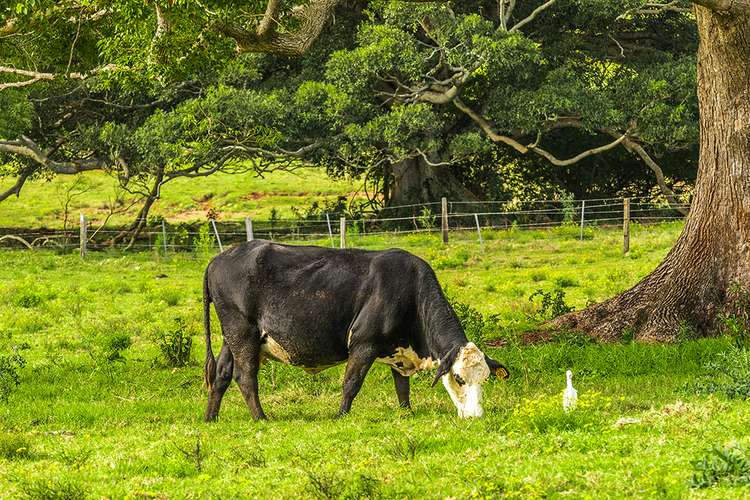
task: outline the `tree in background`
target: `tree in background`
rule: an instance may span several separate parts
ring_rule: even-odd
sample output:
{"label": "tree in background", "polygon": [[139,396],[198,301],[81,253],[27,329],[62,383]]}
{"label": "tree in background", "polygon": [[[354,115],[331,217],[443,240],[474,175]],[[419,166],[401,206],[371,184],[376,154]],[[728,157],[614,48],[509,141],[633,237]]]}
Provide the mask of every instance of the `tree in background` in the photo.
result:
{"label": "tree in background", "polygon": [[[332,175],[363,175],[365,189],[375,202],[390,205],[437,200],[442,196],[471,200],[489,184],[498,186],[497,166],[517,164],[529,182],[543,173],[550,182],[565,173],[573,180],[582,172],[599,171],[598,182],[569,182],[567,187],[589,185],[591,193],[621,181],[624,170],[643,185],[645,167],[652,169],[663,192],[672,199],[656,157],[683,158],[688,164],[697,136],[693,72],[695,31],[691,17],[674,7],[653,14],[630,10],[623,4],[594,5],[579,0],[533,7],[493,2],[372,2],[358,4],[314,1],[302,8],[283,2],[247,3],[260,16],[244,15],[231,2],[151,4],[140,2],[43,2],[33,0],[5,13],[3,52],[13,61],[0,70],[7,78],[3,93],[25,111],[3,129],[0,148],[16,161],[6,174],[17,174],[17,182],[0,197],[19,193],[27,177],[106,168],[143,196],[144,208],[135,225],[141,224],[164,183],[179,176],[207,175],[220,170],[287,168],[302,161],[326,167]],[[646,162],[639,168],[622,169],[618,162],[632,154]],[[617,149],[630,152],[611,160]]]}

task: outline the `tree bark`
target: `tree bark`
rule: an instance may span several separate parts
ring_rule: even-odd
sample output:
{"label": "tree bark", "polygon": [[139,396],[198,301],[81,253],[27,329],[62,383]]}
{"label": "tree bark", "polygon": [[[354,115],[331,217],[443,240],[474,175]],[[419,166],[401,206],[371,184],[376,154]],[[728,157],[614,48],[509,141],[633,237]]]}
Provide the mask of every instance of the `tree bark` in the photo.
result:
{"label": "tree bark", "polygon": [[555,326],[571,328],[604,340],[616,340],[629,331],[637,340],[674,340],[682,328],[687,327],[701,335],[710,334],[716,327],[717,314],[734,309],[748,297],[741,296],[750,292],[750,14],[723,14],[696,5],[700,42],[698,54],[698,94],[700,109],[700,146],[699,167],[692,207],[680,237],[663,262],[649,275],[632,288],[618,296],[579,312],[564,315],[553,322]]}
{"label": "tree bark", "polygon": [[439,201],[443,196],[456,199],[472,199],[476,198],[450,171],[449,167],[430,165],[423,159],[418,157],[404,160],[391,166],[390,185],[385,190],[389,191],[388,206],[396,206]]}

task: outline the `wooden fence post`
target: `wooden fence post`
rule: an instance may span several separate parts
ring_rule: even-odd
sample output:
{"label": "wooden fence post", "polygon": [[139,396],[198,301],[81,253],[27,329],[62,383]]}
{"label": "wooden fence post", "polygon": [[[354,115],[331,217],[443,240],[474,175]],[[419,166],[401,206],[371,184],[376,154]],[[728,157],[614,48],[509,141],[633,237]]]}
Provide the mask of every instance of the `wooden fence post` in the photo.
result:
{"label": "wooden fence post", "polygon": [[87,221],[85,216],[82,212],[80,215],[80,254],[81,258],[86,257],[87,253]]}
{"label": "wooden fence post", "polygon": [[629,251],[630,233],[630,198],[624,198],[623,201],[623,254],[627,255]]}
{"label": "wooden fence post", "polygon": [[345,247],[346,249],[346,218],[341,216],[340,221],[340,248],[344,249]]}
{"label": "wooden fence post", "polygon": [[448,225],[448,214],[447,199],[444,197],[442,197],[441,202],[441,207],[442,215],[441,220],[442,240],[444,244],[447,244],[449,240],[448,233],[449,226]]}
{"label": "wooden fence post", "polygon": [[211,223],[218,243],[220,252],[223,252],[223,246],[214,219],[211,219]]}
{"label": "wooden fence post", "polygon": [[585,218],[585,200],[582,200],[581,210],[580,229],[580,241],[583,241],[584,226]]}
{"label": "wooden fence post", "polygon": [[253,240],[254,238],[252,221],[250,217],[245,217],[246,240],[248,242]]}

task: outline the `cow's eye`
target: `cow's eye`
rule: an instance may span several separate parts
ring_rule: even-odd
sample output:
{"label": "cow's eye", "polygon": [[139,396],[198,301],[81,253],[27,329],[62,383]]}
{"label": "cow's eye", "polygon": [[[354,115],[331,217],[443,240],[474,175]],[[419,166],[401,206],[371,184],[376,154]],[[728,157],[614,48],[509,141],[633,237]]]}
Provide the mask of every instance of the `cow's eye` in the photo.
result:
{"label": "cow's eye", "polygon": [[454,372],[452,372],[452,374],[457,383],[462,386],[463,385],[466,383],[464,379],[461,376]]}

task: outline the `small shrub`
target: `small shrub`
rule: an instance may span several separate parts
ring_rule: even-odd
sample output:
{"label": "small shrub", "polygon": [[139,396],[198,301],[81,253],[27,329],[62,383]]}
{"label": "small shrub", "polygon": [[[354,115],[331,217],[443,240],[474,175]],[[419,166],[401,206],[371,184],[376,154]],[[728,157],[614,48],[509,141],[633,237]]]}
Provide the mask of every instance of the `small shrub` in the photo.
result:
{"label": "small shrub", "polygon": [[115,333],[104,336],[101,340],[100,348],[103,359],[108,363],[117,362],[124,362],[125,358],[123,357],[122,352],[128,349],[132,344],[130,336],[124,333]]}
{"label": "small shrub", "polygon": [[551,319],[566,313],[571,312],[574,308],[565,303],[565,292],[560,289],[555,290],[551,292],[545,292],[540,288],[530,295],[529,301],[533,303],[538,296],[540,298],[540,302],[537,307],[536,315],[538,319],[544,320]]}
{"label": "small shrub", "polygon": [[13,347],[10,354],[0,356],[0,402],[7,402],[10,396],[17,388],[20,384],[20,370],[26,366],[26,359],[20,353],[20,351],[29,348],[28,344],[21,344],[23,345]]}
{"label": "small shrub", "polygon": [[422,207],[419,214],[416,218],[417,223],[420,229],[429,229],[435,227],[436,215],[433,211],[426,207]]}
{"label": "small shrub", "polygon": [[485,330],[486,324],[484,316],[476,309],[470,305],[462,302],[455,299],[449,298],[449,301],[461,324],[468,339],[480,347],[484,344]]}
{"label": "small shrub", "polygon": [[132,345],[131,333],[137,329],[136,325],[131,321],[122,317],[114,317],[106,320],[98,318],[86,323],[84,328],[86,332],[84,344],[89,346],[89,355],[97,366],[105,366],[117,362],[126,362],[122,353]]}
{"label": "small shrub", "polygon": [[0,458],[11,460],[26,459],[31,457],[32,453],[30,441],[24,435],[18,434],[0,433]]}
{"label": "small shrub", "polygon": [[532,272],[530,276],[533,282],[539,282],[543,281],[547,279],[547,277],[546,273],[542,272],[534,271],[536,272]]}
{"label": "small shrub", "polygon": [[750,485],[750,458],[746,450],[738,443],[722,447],[717,445],[705,453],[701,459],[694,464],[694,473],[690,482],[691,488],[707,488],[721,483],[733,486]]}
{"label": "small shrub", "polygon": [[185,366],[190,363],[192,347],[192,333],[188,323],[182,318],[175,319],[173,328],[166,331],[158,332],[155,337],[156,342],[160,350],[163,359],[166,364],[171,367],[180,367]]}
{"label": "small shrub", "polygon": [[68,478],[61,477],[57,478],[47,479],[38,478],[22,484],[20,488],[26,498],[33,500],[79,500],[88,497],[86,490],[78,483]]}
{"label": "small shrub", "polygon": [[555,285],[560,288],[565,288],[574,287],[578,285],[577,281],[572,278],[565,276],[559,276],[554,281]]}
{"label": "small shrub", "polygon": [[199,228],[198,235],[194,240],[194,249],[196,254],[200,257],[204,258],[213,254],[215,246],[215,238],[211,232],[208,224],[202,224]]}
{"label": "small shrub", "polygon": [[185,459],[193,465],[198,473],[202,472],[205,461],[208,455],[203,446],[200,436],[197,436],[195,445],[185,448],[183,448],[175,444],[175,448],[182,454]]}

